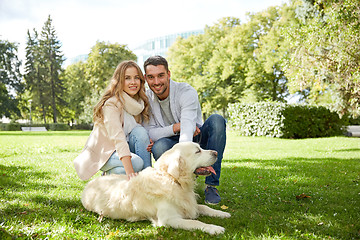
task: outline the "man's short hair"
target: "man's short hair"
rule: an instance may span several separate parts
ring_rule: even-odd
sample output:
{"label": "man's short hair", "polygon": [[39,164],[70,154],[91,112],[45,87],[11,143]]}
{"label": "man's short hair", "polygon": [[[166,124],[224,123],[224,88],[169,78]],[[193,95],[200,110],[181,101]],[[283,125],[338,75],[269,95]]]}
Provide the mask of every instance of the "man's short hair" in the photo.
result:
{"label": "man's short hair", "polygon": [[156,56],[152,56],[147,59],[144,63],[144,70],[146,74],[146,67],[149,65],[153,65],[155,66],[162,65],[164,66],[166,71],[168,72],[169,71],[168,67],[168,63],[166,59],[164,57],[157,55]]}

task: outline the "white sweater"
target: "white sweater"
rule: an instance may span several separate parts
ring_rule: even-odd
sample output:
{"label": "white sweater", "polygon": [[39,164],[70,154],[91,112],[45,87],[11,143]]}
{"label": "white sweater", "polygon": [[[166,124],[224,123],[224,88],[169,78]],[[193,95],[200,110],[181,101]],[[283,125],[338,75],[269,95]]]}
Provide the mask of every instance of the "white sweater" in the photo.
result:
{"label": "white sweater", "polygon": [[[201,108],[199,103],[197,91],[187,83],[177,82],[170,80],[170,92],[168,97],[170,98],[170,108],[175,121],[181,123],[180,137],[179,142],[192,141],[196,126],[201,127],[203,123],[202,120]],[[152,114],[151,113],[149,124],[145,126],[149,132],[150,138],[154,141],[164,137],[170,137],[176,135],[173,131],[173,125],[166,126],[162,116],[159,102],[157,97],[150,88],[147,92],[147,96],[148,96]]]}

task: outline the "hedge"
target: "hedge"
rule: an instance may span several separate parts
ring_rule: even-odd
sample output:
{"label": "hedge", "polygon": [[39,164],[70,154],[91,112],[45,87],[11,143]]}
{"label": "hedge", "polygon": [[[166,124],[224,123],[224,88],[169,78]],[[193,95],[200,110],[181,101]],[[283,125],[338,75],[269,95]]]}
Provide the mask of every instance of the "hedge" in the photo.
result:
{"label": "hedge", "polygon": [[[63,131],[70,130],[70,126],[66,124],[60,123],[52,123],[50,124],[32,124],[31,127],[44,127],[48,130],[55,131]],[[0,130],[3,131],[21,131],[21,127],[30,127],[30,125],[29,124],[11,123],[0,123]]]}
{"label": "hedge", "polygon": [[[33,127],[44,127],[48,130],[54,131],[58,131],[77,130],[92,130],[93,126],[93,124],[82,123],[80,124],[74,124],[70,127],[68,124],[62,123],[52,123],[48,124],[34,124],[30,125]],[[29,124],[23,124],[11,122],[12,123],[0,123],[0,131],[21,131],[21,127],[30,127],[30,126]]]}
{"label": "hedge", "polygon": [[262,136],[288,138],[305,138],[326,137],[340,135],[344,134],[344,125],[346,124],[346,120],[339,117],[337,113],[331,111],[325,107],[319,106],[314,106],[295,104],[264,102],[259,103],[248,104],[240,103],[230,104],[228,108],[229,116],[229,126],[241,135],[248,136]]}

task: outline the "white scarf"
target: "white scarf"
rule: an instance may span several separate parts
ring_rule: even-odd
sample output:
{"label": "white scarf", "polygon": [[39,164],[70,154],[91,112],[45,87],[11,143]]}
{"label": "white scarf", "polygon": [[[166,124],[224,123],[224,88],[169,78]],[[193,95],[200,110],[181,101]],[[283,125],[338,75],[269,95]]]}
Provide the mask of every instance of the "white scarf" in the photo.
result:
{"label": "white scarf", "polygon": [[138,115],[143,111],[144,107],[144,101],[141,99],[137,100],[129,96],[127,93],[123,92],[122,97],[124,101],[123,106],[124,123],[123,128],[127,141],[129,141],[129,135],[132,130],[137,126],[141,126],[141,125],[137,123],[134,117]]}

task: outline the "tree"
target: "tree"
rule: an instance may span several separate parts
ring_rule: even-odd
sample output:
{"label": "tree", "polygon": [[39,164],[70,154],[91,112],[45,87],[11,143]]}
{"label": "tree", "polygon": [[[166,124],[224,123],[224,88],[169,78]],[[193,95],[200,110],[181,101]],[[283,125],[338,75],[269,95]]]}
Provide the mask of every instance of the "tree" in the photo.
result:
{"label": "tree", "polygon": [[203,111],[208,114],[214,111],[222,111],[224,115],[228,104],[239,101],[261,101],[265,100],[278,101],[284,101],[288,94],[287,85],[287,80],[281,66],[281,62],[287,50],[280,29],[286,26],[293,16],[288,12],[291,10],[278,7],[271,7],[266,10],[255,14],[249,14],[249,21],[242,24],[235,18],[223,18],[214,26],[206,28],[204,34],[190,37],[186,39],[178,39],[170,49],[168,53],[172,71],[172,75],[175,79],[185,81],[193,85],[198,92]]}
{"label": "tree", "polygon": [[126,60],[136,60],[137,58],[135,54],[128,49],[126,45],[122,45],[117,43],[112,44],[103,42],[97,42],[95,46],[91,50],[91,51],[87,60],[86,75],[92,89],[98,95],[103,92],[114,72],[116,67],[121,61]]}
{"label": "tree", "polygon": [[284,65],[286,69],[286,75],[290,81],[289,86],[292,92],[299,91],[304,92],[312,102],[318,103],[321,96],[331,92],[335,110],[342,115],[349,113],[355,116],[360,114],[359,106],[360,102],[360,83],[359,85],[360,74],[360,2],[348,0],[328,0],[330,1],[316,0],[308,1],[304,0],[292,1],[292,4],[297,7],[296,11],[297,15],[298,23],[294,24],[284,32],[290,45],[291,53],[288,60]]}
{"label": "tree", "polygon": [[92,122],[93,107],[99,100],[101,95],[104,91],[110,80],[118,64],[125,60],[136,60],[136,56],[132,51],[128,50],[127,46],[116,43],[97,42],[92,48],[86,61],[73,64],[67,67],[62,77],[65,83],[67,90],[67,97],[69,100],[69,106],[68,104],[70,114],[75,122],[88,123]]}
{"label": "tree", "polygon": [[228,87],[218,75],[209,72],[209,63],[218,47],[219,43],[233,27],[241,24],[238,18],[226,18],[220,19],[218,23],[211,27],[207,26],[203,34],[192,36],[186,39],[179,38],[170,48],[168,54],[169,64],[171,67],[172,77],[178,81],[182,81],[187,82],[195,88],[199,94],[199,99],[202,106],[203,112],[206,115],[216,110],[224,111],[229,100],[227,99],[233,95],[228,92]]}
{"label": "tree", "polygon": [[86,96],[90,95],[91,92],[90,87],[90,83],[86,79],[86,63],[80,61],[80,62],[75,63],[68,66],[61,77],[64,82],[66,90],[66,95],[68,100],[68,104],[66,109],[68,113],[68,116],[73,124],[76,120],[80,120],[80,122],[83,122],[82,116],[84,111],[84,108],[89,107],[84,105],[85,103]]}
{"label": "tree", "polygon": [[64,62],[64,58],[61,52],[61,43],[57,38],[55,30],[52,24],[51,16],[49,16],[42,29],[40,36],[35,29],[32,36],[28,30],[27,36],[28,35],[26,51],[25,76],[27,87],[33,100],[35,109],[36,109],[35,114],[40,111],[45,124],[50,112],[52,112],[51,116],[55,124],[58,118],[58,108],[61,106],[66,105],[66,101],[64,99],[64,95],[65,89],[62,80],[59,76],[62,71],[62,63]]}
{"label": "tree", "polygon": [[62,79],[58,78],[62,70],[61,66],[64,61],[64,59],[60,49],[61,47],[61,43],[57,38],[55,29],[52,25],[52,21],[50,15],[42,28],[40,44],[41,57],[43,61],[43,66],[42,66],[45,70],[45,80],[48,84],[48,90],[50,94],[51,99],[51,103],[50,105],[53,112],[53,122],[57,124],[57,116],[58,114],[57,105],[62,105],[66,104],[64,97],[65,88],[64,88]]}
{"label": "tree", "polygon": [[254,32],[253,36],[255,36],[254,43],[255,43],[254,56],[248,63],[249,70],[247,74],[247,83],[249,83],[253,94],[258,101],[272,101],[285,102],[286,98],[289,94],[287,86],[288,81],[282,68],[281,63],[287,54],[288,48],[288,44],[282,35],[281,29],[286,28],[290,25],[294,18],[294,10],[286,5],[281,5],[283,6],[271,7],[259,13],[249,15],[251,20],[247,23]]}
{"label": "tree", "polygon": [[0,40],[0,115],[3,116],[9,117],[13,116],[18,117],[20,116],[20,111],[18,105],[19,100],[18,97],[24,90],[24,85],[21,79],[22,77],[19,69],[22,62],[18,60],[17,53],[17,47],[15,43],[7,42],[9,41]]}
{"label": "tree", "polygon": [[26,56],[25,69],[25,73],[24,77],[26,82],[26,88],[30,93],[30,98],[33,100],[32,107],[35,108],[34,114],[40,113],[45,124],[48,110],[48,103],[50,102],[49,95],[46,90],[48,85],[45,80],[45,70],[43,60],[41,56],[38,34],[34,28],[32,36],[28,29],[27,36]]}

